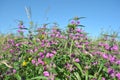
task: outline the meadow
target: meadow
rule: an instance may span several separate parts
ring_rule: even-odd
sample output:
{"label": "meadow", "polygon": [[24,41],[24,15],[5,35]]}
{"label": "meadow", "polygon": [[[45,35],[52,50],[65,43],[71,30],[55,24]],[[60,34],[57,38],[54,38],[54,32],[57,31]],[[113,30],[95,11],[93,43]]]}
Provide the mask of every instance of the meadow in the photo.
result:
{"label": "meadow", "polygon": [[[117,33],[114,32],[110,34],[102,34],[96,39],[89,37],[88,36],[87,32],[84,31],[84,27],[80,22],[79,18],[75,17],[74,19],[70,20],[70,21],[67,26],[66,30],[61,30],[55,23],[51,29],[46,28],[49,25],[45,24],[37,28],[33,31],[34,24],[31,21],[30,26],[30,28],[26,28],[23,22],[19,22],[18,27],[15,29],[18,33],[18,35],[11,34],[5,35],[0,34],[0,80],[120,80],[120,41],[116,38],[118,37]],[[26,30],[28,33],[26,37],[24,33]]]}

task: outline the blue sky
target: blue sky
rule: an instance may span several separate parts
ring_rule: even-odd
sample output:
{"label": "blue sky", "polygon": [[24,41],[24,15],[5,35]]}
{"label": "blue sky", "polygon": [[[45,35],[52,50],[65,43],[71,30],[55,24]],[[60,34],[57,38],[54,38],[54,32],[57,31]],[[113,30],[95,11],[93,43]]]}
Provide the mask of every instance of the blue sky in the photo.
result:
{"label": "blue sky", "polygon": [[[65,28],[68,23],[68,20],[71,18],[75,16],[86,17],[85,19],[81,19],[80,23],[86,26],[84,29],[93,36],[98,36],[98,35],[103,27],[104,31],[111,31],[111,29],[117,31],[119,30],[120,32],[119,26],[120,28],[120,0],[0,0],[0,32],[5,33],[13,32],[16,30],[10,30],[13,28],[17,27],[17,24],[16,19],[23,20],[26,26],[28,27],[28,23],[29,21],[26,14],[25,10],[25,6],[30,7],[31,7],[32,15],[32,20],[40,26],[41,24],[49,22],[51,23],[56,22],[60,25],[60,28]],[[45,19],[48,18],[48,20]]]}

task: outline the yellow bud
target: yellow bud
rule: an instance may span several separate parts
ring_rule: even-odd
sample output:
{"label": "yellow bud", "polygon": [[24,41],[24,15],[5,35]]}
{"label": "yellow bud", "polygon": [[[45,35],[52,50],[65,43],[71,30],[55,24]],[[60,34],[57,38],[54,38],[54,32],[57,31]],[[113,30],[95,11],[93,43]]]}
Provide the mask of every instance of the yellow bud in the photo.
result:
{"label": "yellow bud", "polygon": [[27,64],[27,62],[25,60],[22,64],[22,66],[26,66]]}
{"label": "yellow bud", "polygon": [[32,58],[28,58],[28,59],[30,62]]}

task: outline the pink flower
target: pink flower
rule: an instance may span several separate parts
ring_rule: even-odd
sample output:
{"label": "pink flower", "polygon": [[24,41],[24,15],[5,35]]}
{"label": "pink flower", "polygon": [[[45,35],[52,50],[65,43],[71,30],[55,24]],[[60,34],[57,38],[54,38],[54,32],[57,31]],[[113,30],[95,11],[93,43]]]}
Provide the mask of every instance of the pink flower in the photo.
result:
{"label": "pink flower", "polygon": [[85,34],[80,34],[80,37],[83,37],[84,35]]}
{"label": "pink flower", "polygon": [[36,48],[35,47],[34,52],[37,52],[38,50],[38,48]]}
{"label": "pink flower", "polygon": [[51,52],[54,54],[58,53],[54,50]]}
{"label": "pink flower", "polygon": [[16,71],[17,70],[13,69],[13,73],[16,73]]}
{"label": "pink flower", "polygon": [[55,54],[50,53],[49,57],[52,58],[54,55]]}
{"label": "pink flower", "polygon": [[82,48],[82,46],[80,45],[75,45],[79,48]]}
{"label": "pink flower", "polygon": [[46,58],[49,58],[50,53],[47,53],[46,56]]}
{"label": "pink flower", "polygon": [[14,53],[14,50],[12,49],[11,48],[10,53]]}
{"label": "pink flower", "polygon": [[20,29],[22,29],[26,27],[22,25],[21,25],[17,27]]}
{"label": "pink flower", "polygon": [[97,60],[96,62],[93,62],[93,65],[97,65],[98,64]]}
{"label": "pink flower", "polygon": [[114,45],[111,49],[111,50],[118,51],[119,49],[117,45]]}
{"label": "pink flower", "polygon": [[114,62],[116,58],[115,56],[109,55],[109,58],[110,62]]}
{"label": "pink flower", "polygon": [[44,55],[41,51],[39,54],[41,58],[44,58]]}
{"label": "pink flower", "polygon": [[50,75],[48,71],[44,71],[43,73],[45,77],[46,75],[46,77],[50,76]]}
{"label": "pink flower", "polygon": [[102,79],[102,80],[106,80],[103,76]]}
{"label": "pink flower", "polygon": [[76,28],[76,32],[80,33],[82,30],[78,28],[77,30]]}
{"label": "pink flower", "polygon": [[102,56],[104,59],[108,59],[108,55],[104,53],[103,55],[102,53]]}
{"label": "pink flower", "polygon": [[47,53],[46,56],[46,58],[51,58],[55,55],[51,53]]}
{"label": "pink flower", "polygon": [[18,32],[20,33],[24,33],[22,32],[24,31],[19,29]]}
{"label": "pink flower", "polygon": [[31,61],[33,65],[34,64],[37,62],[34,60]]}
{"label": "pink flower", "polygon": [[104,44],[105,49],[108,50],[109,50],[110,47],[109,44]]}
{"label": "pink flower", "polygon": [[38,63],[44,65],[44,61],[42,61],[39,57],[38,59]]}
{"label": "pink flower", "polygon": [[40,63],[36,62],[35,65],[38,66],[39,64]]}
{"label": "pink flower", "polygon": [[105,49],[108,50],[109,50],[110,46],[107,44],[106,46],[105,44]]}
{"label": "pink flower", "polygon": [[104,44],[100,42],[98,45],[101,46],[105,45]]}
{"label": "pink flower", "polygon": [[32,49],[28,51],[31,53],[34,53]]}
{"label": "pink flower", "polygon": [[113,75],[114,71],[114,69],[110,68],[108,68],[108,72],[107,70],[108,74]]}
{"label": "pink flower", "polygon": [[18,42],[16,45],[17,47],[21,45],[19,44]]}
{"label": "pink flower", "polygon": [[80,21],[77,21],[76,24],[79,25],[80,23]]}
{"label": "pink flower", "polygon": [[116,77],[120,80],[120,73],[118,73],[117,72]]}
{"label": "pink flower", "polygon": [[75,62],[80,62],[79,58],[77,58],[76,57]]}
{"label": "pink flower", "polygon": [[116,64],[120,65],[120,60],[118,60],[117,59]]}
{"label": "pink flower", "polygon": [[75,21],[71,21],[71,24],[75,24]]}

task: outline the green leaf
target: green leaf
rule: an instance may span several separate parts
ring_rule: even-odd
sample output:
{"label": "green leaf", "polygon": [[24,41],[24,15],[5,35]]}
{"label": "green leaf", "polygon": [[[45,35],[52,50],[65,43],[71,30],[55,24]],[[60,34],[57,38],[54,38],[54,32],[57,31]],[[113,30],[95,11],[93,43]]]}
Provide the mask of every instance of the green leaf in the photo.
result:
{"label": "green leaf", "polygon": [[81,67],[79,63],[74,63],[74,64],[80,71],[83,77],[84,74]]}
{"label": "green leaf", "polygon": [[48,71],[55,73],[53,74],[57,74],[57,71],[53,68],[52,68]]}
{"label": "green leaf", "polygon": [[85,80],[88,80],[88,69],[85,74]]}
{"label": "green leaf", "polygon": [[81,78],[78,72],[74,72],[74,74],[77,79],[77,80],[81,80]]}
{"label": "green leaf", "polygon": [[41,80],[39,79],[47,80],[48,78],[44,76],[39,76],[29,79],[32,80]]}
{"label": "green leaf", "polygon": [[99,70],[98,69],[98,74],[99,74],[101,70],[102,70],[104,65],[102,64],[101,63]]}
{"label": "green leaf", "polygon": [[21,80],[21,77],[18,73],[14,75],[17,80]]}
{"label": "green leaf", "polygon": [[98,78],[98,80],[101,80],[102,78],[102,74],[100,74]]}

